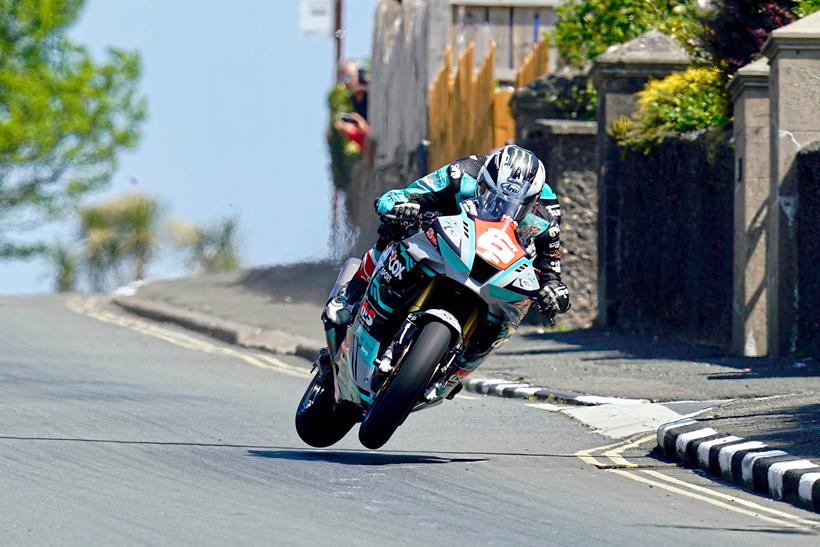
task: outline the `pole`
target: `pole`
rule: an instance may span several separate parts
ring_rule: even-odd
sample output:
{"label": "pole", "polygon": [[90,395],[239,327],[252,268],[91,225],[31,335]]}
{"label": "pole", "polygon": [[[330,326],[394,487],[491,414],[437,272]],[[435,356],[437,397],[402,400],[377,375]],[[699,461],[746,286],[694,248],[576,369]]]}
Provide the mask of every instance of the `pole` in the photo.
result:
{"label": "pole", "polygon": [[343,0],[335,0],[335,30],[334,34],[335,38],[335,59],[333,81],[337,80],[342,57],[344,31],[343,30]]}

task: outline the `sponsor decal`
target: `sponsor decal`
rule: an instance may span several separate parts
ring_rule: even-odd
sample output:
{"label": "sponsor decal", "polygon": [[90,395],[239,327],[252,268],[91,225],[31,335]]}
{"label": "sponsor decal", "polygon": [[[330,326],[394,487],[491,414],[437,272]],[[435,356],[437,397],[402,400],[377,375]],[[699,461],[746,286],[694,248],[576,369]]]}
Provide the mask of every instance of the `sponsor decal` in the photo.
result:
{"label": "sponsor decal", "polygon": [[396,278],[401,281],[403,278],[403,274],[405,270],[405,267],[398,258],[398,255],[396,251],[393,251],[388,262],[388,271]]}
{"label": "sponsor decal", "polygon": [[548,232],[549,237],[554,238],[555,238],[559,237],[560,231],[560,227],[556,224],[549,227]]}
{"label": "sponsor decal", "polygon": [[561,262],[556,260],[553,260],[549,262],[549,266],[551,270],[557,273],[561,273]]}
{"label": "sponsor decal", "polygon": [[369,327],[373,325],[373,323],[375,316],[375,312],[368,303],[367,299],[364,299],[359,314],[364,324]]}
{"label": "sponsor decal", "polygon": [[556,250],[552,250],[549,254],[549,257],[553,259],[560,259],[561,257],[561,253],[560,249],[554,249]]}
{"label": "sponsor decal", "polygon": [[520,184],[518,182],[508,181],[500,184],[501,190],[510,195],[514,195],[516,196],[520,194],[522,189]]}

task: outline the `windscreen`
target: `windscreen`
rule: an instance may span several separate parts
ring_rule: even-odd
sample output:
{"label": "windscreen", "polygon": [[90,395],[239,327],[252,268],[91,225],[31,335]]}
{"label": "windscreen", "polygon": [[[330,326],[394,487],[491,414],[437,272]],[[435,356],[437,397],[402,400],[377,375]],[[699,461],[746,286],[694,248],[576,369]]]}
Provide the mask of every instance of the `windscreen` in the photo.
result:
{"label": "windscreen", "polygon": [[505,215],[518,222],[527,214],[526,196],[531,184],[527,181],[512,179],[508,179],[492,189],[488,188],[479,198],[479,205],[478,218],[488,221],[500,221]]}

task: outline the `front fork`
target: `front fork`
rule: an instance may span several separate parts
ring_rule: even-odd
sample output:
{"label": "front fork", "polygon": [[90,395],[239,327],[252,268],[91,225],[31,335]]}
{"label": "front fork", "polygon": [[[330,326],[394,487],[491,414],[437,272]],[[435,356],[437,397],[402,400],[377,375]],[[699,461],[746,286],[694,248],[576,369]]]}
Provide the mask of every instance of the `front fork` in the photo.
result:
{"label": "front fork", "polygon": [[[461,358],[464,353],[470,336],[474,334],[478,320],[479,309],[474,309],[463,326],[459,325],[461,334],[457,343],[447,352],[442,360],[443,365],[439,369],[434,376],[424,395],[428,404],[446,397],[450,399],[458,393],[462,381],[478,367],[479,361],[473,363],[467,362]],[[416,311],[410,313],[398,332],[399,334],[377,362],[372,385],[375,391],[379,390],[393,371],[395,363],[401,363],[409,350],[419,330],[419,321],[424,314]],[[421,301],[425,296],[421,295]]]}

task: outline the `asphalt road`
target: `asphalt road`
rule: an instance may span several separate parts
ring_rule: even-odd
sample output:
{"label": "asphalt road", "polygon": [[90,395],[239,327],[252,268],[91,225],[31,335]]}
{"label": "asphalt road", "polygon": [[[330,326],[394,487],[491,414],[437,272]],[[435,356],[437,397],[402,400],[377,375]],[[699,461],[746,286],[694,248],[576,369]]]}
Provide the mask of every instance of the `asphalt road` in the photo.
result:
{"label": "asphalt road", "polygon": [[600,470],[576,458],[577,451],[612,443],[566,417],[498,398],[458,398],[450,404],[413,415],[381,452],[362,450],[353,433],[331,451],[308,450],[293,429],[293,413],[307,380],[269,367],[252,366],[258,357],[237,358],[236,351],[206,341],[199,344],[168,327],[151,331],[67,310],[65,298],[0,299],[0,542],[4,544],[379,544],[676,545],[818,545],[816,515],[750,495],[646,458],[640,447],[623,454],[643,465],[659,466],[664,475],[695,487],[658,488],[646,474]]}

